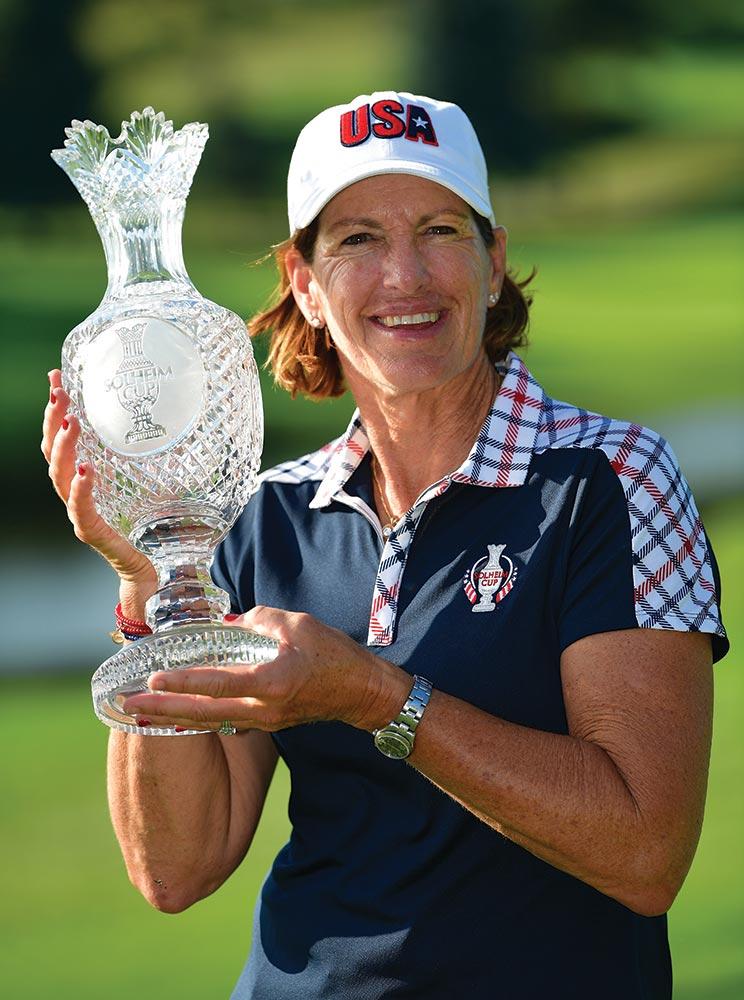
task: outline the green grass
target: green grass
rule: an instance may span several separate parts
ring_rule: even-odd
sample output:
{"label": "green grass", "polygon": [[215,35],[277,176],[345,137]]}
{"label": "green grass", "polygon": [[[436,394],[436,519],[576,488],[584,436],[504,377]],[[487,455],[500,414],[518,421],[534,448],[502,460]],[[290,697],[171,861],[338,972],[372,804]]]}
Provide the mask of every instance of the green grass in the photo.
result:
{"label": "green grass", "polygon": [[[244,864],[218,893],[177,917],[153,912],[129,886],[108,820],[104,784],[106,732],[91,713],[87,678],[39,679],[3,682],[0,691],[4,712],[0,749],[3,766],[0,835],[6,864],[0,915],[0,948],[6,997],[40,1000],[52,996],[65,1000],[120,1000],[133,994],[191,999],[227,997],[248,952],[252,906],[271,859],[288,834],[286,804],[288,783],[284,768],[275,779],[256,840]],[[670,916],[678,1000],[735,1000],[744,995],[744,954],[740,946],[744,929],[744,808],[741,794],[744,778],[740,720],[744,711],[744,589],[740,570],[744,557],[744,510],[740,501],[710,511],[705,523],[718,555],[724,582],[724,609],[734,650],[716,669],[716,721],[706,822],[695,863]]]}
{"label": "green grass", "polygon": [[529,364],[553,395],[620,417],[652,421],[655,413],[685,410],[689,405],[741,398],[744,381],[744,342],[742,338],[744,247],[742,216],[732,215],[650,221],[622,230],[597,231],[580,237],[567,233],[523,243],[515,239],[510,256],[526,266],[538,264]]}
{"label": "green grass", "polygon": [[706,526],[720,562],[723,582],[723,610],[733,650],[715,669],[715,725],[706,820],[693,868],[669,917],[677,983],[676,1000],[739,1000],[744,994],[744,875],[744,759],[741,722],[744,705],[744,579],[740,570],[744,560],[744,507],[740,501],[723,507],[717,514],[706,519]]}
{"label": "green grass", "polygon": [[[105,792],[105,753],[107,732],[91,714],[87,678],[3,683],[3,804],[0,833],[5,861],[3,901],[0,911],[0,950],[5,996],[12,998],[59,998],[81,1000],[132,996],[228,997],[248,950],[252,906],[262,878],[287,835],[286,802],[289,782],[284,768],[278,772],[250,858],[219,893],[177,917],[162,915],[151,909],[129,885],[107,815]],[[38,736],[29,740],[29,718],[38,720]]]}

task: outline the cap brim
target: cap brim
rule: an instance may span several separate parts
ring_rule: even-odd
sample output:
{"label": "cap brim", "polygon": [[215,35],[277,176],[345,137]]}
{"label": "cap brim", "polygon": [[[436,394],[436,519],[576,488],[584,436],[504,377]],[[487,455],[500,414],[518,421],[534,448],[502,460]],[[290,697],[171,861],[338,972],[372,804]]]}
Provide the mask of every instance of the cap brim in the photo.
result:
{"label": "cap brim", "polygon": [[290,224],[292,233],[309,225],[326,205],[340,192],[358,181],[374,176],[389,174],[406,174],[421,177],[439,184],[458,195],[480,215],[488,218],[492,225],[496,225],[495,217],[490,202],[483,200],[473,188],[454,172],[432,165],[416,161],[382,159],[374,162],[366,162],[343,174],[339,175],[337,183],[314,198],[305,203]]}

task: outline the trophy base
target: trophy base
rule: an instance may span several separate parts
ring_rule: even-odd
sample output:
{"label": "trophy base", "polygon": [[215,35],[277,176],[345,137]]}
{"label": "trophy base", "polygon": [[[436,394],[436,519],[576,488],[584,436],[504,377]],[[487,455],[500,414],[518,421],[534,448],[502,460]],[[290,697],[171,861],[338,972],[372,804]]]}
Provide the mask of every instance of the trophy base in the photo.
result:
{"label": "trophy base", "polygon": [[133,717],[123,711],[123,703],[129,696],[147,691],[147,679],[151,673],[161,670],[177,670],[199,665],[216,667],[263,662],[275,659],[278,651],[278,642],[241,628],[207,622],[203,624],[184,625],[136,641],[119,650],[99,667],[92,679],[92,693],[95,713],[104,724],[116,730],[143,735],[167,736],[198,735],[203,731],[193,729],[176,733],[172,727],[139,727]]}

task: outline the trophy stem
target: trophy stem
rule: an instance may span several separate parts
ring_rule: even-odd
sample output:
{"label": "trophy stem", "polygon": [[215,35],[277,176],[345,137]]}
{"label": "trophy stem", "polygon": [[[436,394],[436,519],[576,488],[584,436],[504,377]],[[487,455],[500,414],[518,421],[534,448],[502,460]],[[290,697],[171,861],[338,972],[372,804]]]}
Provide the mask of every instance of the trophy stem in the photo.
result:
{"label": "trophy stem", "polygon": [[209,569],[213,549],[226,528],[221,517],[202,513],[175,515],[158,518],[140,526],[132,535],[132,542],[152,561],[158,576],[159,589],[146,603],[147,622],[156,634],[162,634],[177,626],[193,624],[220,623],[230,607],[229,596],[212,582]]}
{"label": "trophy stem", "polygon": [[190,513],[183,504],[169,513],[141,524],[129,534],[131,542],[149,557],[158,573],[159,589],[146,604],[147,619],[154,634],[125,646],[101,665],[94,675],[92,689],[95,713],[107,726],[126,732],[157,736],[193,735],[200,731],[177,732],[171,727],[141,729],[133,718],[124,711],[124,703],[129,695],[147,690],[147,679],[153,671],[182,669],[199,665],[218,667],[258,663],[274,659],[278,651],[278,642],[241,628],[227,625],[222,620],[230,605],[228,595],[211,581],[209,565],[213,549],[226,530],[225,520],[208,509]]}

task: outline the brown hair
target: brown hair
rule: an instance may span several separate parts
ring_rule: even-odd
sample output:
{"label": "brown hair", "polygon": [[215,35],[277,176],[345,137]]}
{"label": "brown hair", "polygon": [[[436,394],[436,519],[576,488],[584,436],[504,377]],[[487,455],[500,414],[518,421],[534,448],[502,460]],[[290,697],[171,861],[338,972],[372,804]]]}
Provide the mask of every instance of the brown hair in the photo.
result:
{"label": "brown hair", "polygon": [[[318,231],[318,216],[310,224],[272,249],[279,275],[279,281],[273,297],[275,303],[252,318],[247,325],[250,336],[255,337],[266,332],[271,332],[267,366],[272,369],[276,383],[295,396],[300,393],[315,399],[341,396],[346,389],[339,359],[326,331],[310,325],[295,302],[285,263],[287,252],[295,247],[307,262],[311,264]],[[535,269],[521,281],[511,269],[505,274],[498,304],[487,310],[484,332],[484,346],[491,362],[499,361],[513,348],[525,345],[532,295],[523,291],[535,276]],[[494,237],[489,220],[473,212],[480,233],[487,247],[493,246]]]}

